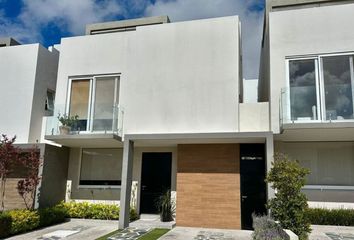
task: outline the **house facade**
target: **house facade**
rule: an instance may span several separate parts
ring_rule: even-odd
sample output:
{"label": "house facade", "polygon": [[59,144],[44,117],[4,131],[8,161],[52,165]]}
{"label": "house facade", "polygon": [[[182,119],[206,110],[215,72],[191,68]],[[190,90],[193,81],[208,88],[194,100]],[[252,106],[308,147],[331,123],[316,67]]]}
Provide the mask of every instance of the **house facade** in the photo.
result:
{"label": "house facade", "polygon": [[354,118],[353,112],[354,104],[354,73],[353,68],[354,34],[348,23],[353,21],[354,1],[279,1],[267,1],[260,73],[259,101],[269,102],[271,130],[274,134],[274,141],[275,151],[286,153],[311,171],[304,190],[309,200],[310,207],[353,207],[354,191]]}
{"label": "house facade", "polygon": [[[43,129],[45,128],[46,118],[53,115],[59,52],[54,48],[47,49],[39,44],[30,44],[22,45],[12,38],[0,38],[0,72],[1,76],[0,81],[1,91],[0,102],[2,103],[0,107],[2,113],[0,121],[0,134],[6,134],[10,138],[16,136],[16,146],[25,151],[37,145],[42,161],[42,165],[39,173],[42,177],[41,183],[37,190],[41,197],[36,196],[35,203],[35,207],[45,207],[54,204],[62,199],[65,195],[65,187],[67,171],[65,160],[69,151],[64,147],[58,147],[46,144],[43,140]],[[5,200],[5,209],[24,208],[25,206],[24,202],[17,191],[17,184],[19,180],[23,179],[25,171],[15,168],[8,178],[6,183]],[[56,192],[51,190],[56,188]],[[60,160],[64,157],[64,161]]]}
{"label": "house facade", "polygon": [[[241,22],[236,16],[173,23],[165,16],[93,24],[86,27],[86,35],[66,38],[49,51],[38,45],[7,46],[0,49],[0,54],[22,48],[33,48],[33,59],[27,59],[19,52],[17,71],[10,72],[13,66],[9,61],[16,55],[13,51],[0,59],[0,74],[8,76],[1,84],[9,88],[7,99],[17,96],[15,82],[31,74],[19,70],[22,63],[26,72],[29,63],[38,62],[31,71],[34,81],[24,80],[31,88],[22,90],[31,96],[27,99],[14,98],[24,108],[23,102],[33,103],[24,109],[15,109],[6,121],[0,122],[1,132],[18,135],[19,142],[27,145],[40,142],[43,149],[44,164],[42,170],[41,197],[37,201],[39,207],[53,204],[61,200],[87,201],[119,204],[121,209],[119,227],[123,228],[129,226],[129,207],[135,207],[139,214],[157,214],[156,199],[168,190],[176,202],[176,222],[178,226],[242,229],[251,229],[253,211],[259,214],[266,213],[265,202],[274,195],[273,189],[263,181],[271,166],[274,152],[284,152],[311,171],[304,189],[311,207],[352,208],[354,204],[354,33],[347,24],[353,21],[354,1],[302,0],[267,0],[266,5],[259,80],[242,80]],[[55,91],[55,104],[47,97]],[[59,117],[70,118],[65,124]],[[12,40],[7,39],[4,44],[11,45]]]}
{"label": "house facade", "polygon": [[[242,103],[242,81],[239,18],[230,17],[171,23],[167,17],[158,17],[89,25],[85,36],[66,38],[61,41],[54,117],[47,126],[46,139],[70,148],[68,175],[71,199],[79,201],[88,200],[119,203],[122,209],[120,227],[126,227],[129,220],[127,215],[130,204],[135,205],[139,213],[157,213],[156,200],[162,192],[170,189],[176,200],[177,225],[184,226],[231,228],[241,228],[241,218],[244,218],[245,227],[249,227],[251,213],[256,210],[260,213],[265,212],[264,205],[268,194],[267,187],[263,180],[266,167],[270,167],[270,162],[273,156],[272,135],[269,131],[267,103]],[[61,134],[57,114],[79,117],[69,136]],[[252,181],[254,187],[248,188]]]}

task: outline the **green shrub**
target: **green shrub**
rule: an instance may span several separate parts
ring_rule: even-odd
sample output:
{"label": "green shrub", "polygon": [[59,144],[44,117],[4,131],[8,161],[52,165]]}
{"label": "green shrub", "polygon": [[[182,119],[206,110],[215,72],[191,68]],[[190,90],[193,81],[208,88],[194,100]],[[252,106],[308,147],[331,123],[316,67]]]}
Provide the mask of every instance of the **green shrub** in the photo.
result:
{"label": "green shrub", "polygon": [[48,226],[60,223],[65,221],[66,215],[66,210],[58,206],[53,206],[55,207],[41,209],[39,210],[38,211],[40,218],[40,222],[39,226],[42,227]]}
{"label": "green shrub", "polygon": [[[66,213],[66,217],[73,218],[99,219],[106,220],[119,220],[119,214],[120,208],[116,205],[109,205],[101,203],[76,202],[63,202],[57,206],[64,209]],[[130,209],[130,217],[131,221],[138,219],[138,215],[135,209]]]}
{"label": "green shrub", "polygon": [[162,194],[159,198],[157,202],[157,207],[159,211],[160,215],[160,218],[162,222],[166,222],[173,221],[173,216],[175,208],[173,203],[171,200],[171,192],[172,191],[168,190]]}
{"label": "green shrub", "polygon": [[252,235],[253,240],[287,240],[290,238],[289,237],[281,227],[273,220],[267,216],[257,216],[253,215],[253,225],[254,231]]}
{"label": "green shrub", "polygon": [[12,210],[7,212],[11,217],[12,219],[11,230],[11,234],[16,234],[26,232],[34,229],[39,227],[40,220],[39,215],[37,211],[25,210]]}
{"label": "green shrub", "polygon": [[320,225],[329,225],[348,226],[354,226],[354,209],[323,209],[317,208],[313,209],[309,208],[306,212],[307,217],[311,223],[311,224]]}
{"label": "green shrub", "polygon": [[308,208],[306,195],[301,192],[301,188],[305,185],[305,177],[310,172],[306,169],[301,167],[297,161],[290,160],[286,155],[280,154],[275,154],[275,160],[271,169],[267,176],[266,181],[273,184],[272,188],[276,189],[275,198],[269,200],[267,207],[271,210],[271,215],[275,220],[279,221],[282,228],[291,230],[302,240],[308,239],[308,234],[311,230],[309,220],[306,215]]}
{"label": "green shrub", "polygon": [[131,208],[130,211],[130,220],[131,222],[139,219],[139,215],[136,210],[137,209]]}
{"label": "green shrub", "polygon": [[8,213],[0,213],[0,238],[4,238],[10,235],[11,233],[12,218],[11,217]]}

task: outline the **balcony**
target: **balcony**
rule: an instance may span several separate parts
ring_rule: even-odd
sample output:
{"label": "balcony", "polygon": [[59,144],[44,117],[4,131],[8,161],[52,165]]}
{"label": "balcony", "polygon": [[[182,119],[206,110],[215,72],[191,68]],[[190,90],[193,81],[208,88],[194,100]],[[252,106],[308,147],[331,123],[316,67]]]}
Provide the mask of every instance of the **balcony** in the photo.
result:
{"label": "balcony", "polygon": [[[303,87],[283,88],[281,92],[280,109],[280,117],[281,125],[294,124],[309,124],[314,123],[331,124],[335,125],[340,124],[344,125],[348,122],[350,126],[354,121],[354,106],[352,100],[346,99],[344,94],[326,105],[323,103],[325,102],[316,92],[316,88],[312,86],[301,86]],[[342,91],[341,89],[336,91]]]}
{"label": "balcony", "polygon": [[106,104],[100,104],[96,103],[95,109],[89,110],[86,117],[78,116],[77,120],[73,122],[69,128],[65,129],[57,116],[63,116],[63,113],[68,112],[66,105],[56,105],[53,116],[47,118],[45,134],[45,139],[61,145],[72,147],[113,147],[120,146],[122,133],[124,112],[121,106],[116,105],[114,106]]}

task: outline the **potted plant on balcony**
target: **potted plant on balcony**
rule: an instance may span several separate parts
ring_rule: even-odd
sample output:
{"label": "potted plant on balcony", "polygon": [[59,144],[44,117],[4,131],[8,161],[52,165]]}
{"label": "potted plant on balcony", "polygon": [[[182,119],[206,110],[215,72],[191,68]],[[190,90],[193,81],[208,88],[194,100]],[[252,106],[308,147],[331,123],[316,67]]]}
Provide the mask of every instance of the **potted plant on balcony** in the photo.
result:
{"label": "potted plant on balcony", "polygon": [[59,114],[58,117],[59,122],[63,125],[59,126],[59,130],[61,135],[68,135],[70,133],[71,129],[71,127],[75,125],[78,121],[79,116],[77,115],[73,116],[69,116],[66,114],[62,114],[64,115]]}

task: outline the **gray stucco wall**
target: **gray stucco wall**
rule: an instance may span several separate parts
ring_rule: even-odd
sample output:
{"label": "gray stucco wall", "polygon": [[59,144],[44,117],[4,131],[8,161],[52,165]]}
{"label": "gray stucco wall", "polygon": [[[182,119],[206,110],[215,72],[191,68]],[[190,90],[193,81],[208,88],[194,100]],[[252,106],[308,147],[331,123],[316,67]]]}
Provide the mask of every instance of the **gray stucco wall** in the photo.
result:
{"label": "gray stucco wall", "polygon": [[69,149],[65,147],[58,147],[46,144],[44,150],[44,159],[43,168],[42,181],[40,189],[39,206],[41,208],[51,206],[65,199],[66,189],[66,184],[68,171],[68,167]]}

